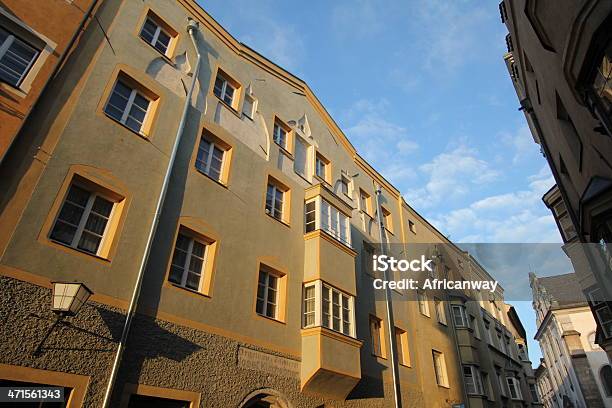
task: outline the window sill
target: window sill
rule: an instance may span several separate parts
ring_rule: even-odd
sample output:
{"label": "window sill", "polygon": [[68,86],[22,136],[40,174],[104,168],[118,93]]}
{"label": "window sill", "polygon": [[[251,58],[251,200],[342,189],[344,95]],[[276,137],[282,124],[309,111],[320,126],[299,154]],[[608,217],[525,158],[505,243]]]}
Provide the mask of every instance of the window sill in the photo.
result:
{"label": "window sill", "polygon": [[255,315],[260,318],[264,319],[267,321],[268,321],[284,325],[287,323],[278,319],[262,315],[256,312]]}
{"label": "window sill", "polygon": [[53,246],[62,249],[74,251],[79,254],[85,255],[92,258],[106,263],[110,263],[110,259],[95,254],[67,245],[63,243],[49,238],[47,242]]}
{"label": "window sill", "polygon": [[292,226],[287,222],[281,219],[279,219],[273,216],[264,210],[265,214],[270,218],[289,228]]}
{"label": "window sill", "polygon": [[212,92],[213,96],[224,106],[232,113],[237,117],[240,119],[241,119],[241,115],[236,109],[220,98]]}
{"label": "window sill", "polygon": [[196,167],[195,168],[196,172],[197,172],[216,184],[226,189],[228,189],[228,185],[225,183],[219,180],[215,180],[215,179],[211,177],[207,174]]}
{"label": "window sill", "polygon": [[388,358],[383,356],[378,355],[374,353],[371,353],[371,355],[377,359],[386,360],[384,361],[388,360]]}
{"label": "window sill", "polygon": [[104,115],[114,123],[135,134],[141,138],[147,141],[150,141],[149,136],[149,135],[139,132],[136,131],[132,129],[126,125],[118,121],[114,118],[109,115],[104,111],[104,106],[103,111]]}
{"label": "window sill", "polygon": [[177,289],[188,292],[188,293],[201,297],[209,299],[211,298],[210,296],[204,293],[185,287],[182,286],[173,282],[171,282],[167,281],[169,287],[174,288],[172,289]]}
{"label": "window sill", "polygon": [[420,315],[425,316],[423,317],[431,318],[431,316],[422,312],[420,312]]}
{"label": "window sill", "polygon": [[[146,44],[152,49],[160,56],[169,64],[174,68],[176,68],[176,64],[172,61],[171,57],[165,54],[163,54],[151,44],[144,40],[139,34],[138,37],[142,42]],[[175,37],[172,37],[171,41],[175,41]]]}
{"label": "window sill", "polygon": [[312,185],[312,182],[307,179],[306,176],[307,175],[303,175],[294,170],[294,173],[309,184]]}
{"label": "window sill", "polygon": [[327,187],[331,188],[331,183],[317,175],[318,174],[315,174],[313,175],[314,179],[315,179],[326,185]]}
{"label": "window sill", "polygon": [[[29,89],[27,90],[4,81],[0,81],[0,85],[3,89],[20,98],[25,98],[28,94]],[[26,74],[26,78],[27,76],[29,74]]]}
{"label": "window sill", "polygon": [[444,322],[438,321],[439,324],[445,327],[448,327],[448,324]]}
{"label": "window sill", "polygon": [[401,363],[397,363],[401,366],[407,368],[412,368],[412,366],[408,364],[403,363],[399,362]]}
{"label": "window sill", "polygon": [[439,387],[447,389],[450,389],[450,386],[449,385],[437,384],[438,386]]}
{"label": "window sill", "polygon": [[279,151],[291,159],[294,160],[294,157],[292,153],[288,150],[276,142],[274,140],[274,144],[279,148]]}

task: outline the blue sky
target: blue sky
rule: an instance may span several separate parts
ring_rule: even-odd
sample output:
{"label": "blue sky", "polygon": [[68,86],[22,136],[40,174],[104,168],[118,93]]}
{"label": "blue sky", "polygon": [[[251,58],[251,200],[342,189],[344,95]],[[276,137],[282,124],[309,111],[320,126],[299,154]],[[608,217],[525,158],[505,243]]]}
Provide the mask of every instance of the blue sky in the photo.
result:
{"label": "blue sky", "polygon": [[[200,4],[238,39],[306,81],[362,155],[400,190],[411,205],[455,242],[561,242],[560,236],[550,213],[541,202],[541,197],[554,183],[545,161],[531,137],[503,61],[506,28],[500,21],[497,0],[351,0],[296,2],[273,0],[209,0]],[[534,314],[528,301],[516,305],[531,339],[535,331]],[[530,353],[535,365],[540,355],[539,347],[531,340]]]}

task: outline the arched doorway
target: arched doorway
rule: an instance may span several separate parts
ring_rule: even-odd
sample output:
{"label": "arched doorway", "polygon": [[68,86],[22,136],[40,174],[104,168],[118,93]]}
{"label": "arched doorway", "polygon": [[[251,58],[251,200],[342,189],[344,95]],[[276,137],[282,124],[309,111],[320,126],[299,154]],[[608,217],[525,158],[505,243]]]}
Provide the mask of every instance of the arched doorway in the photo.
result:
{"label": "arched doorway", "polygon": [[241,408],[293,408],[293,407],[282,394],[275,390],[271,389],[260,389],[252,392],[244,398],[238,407]]}

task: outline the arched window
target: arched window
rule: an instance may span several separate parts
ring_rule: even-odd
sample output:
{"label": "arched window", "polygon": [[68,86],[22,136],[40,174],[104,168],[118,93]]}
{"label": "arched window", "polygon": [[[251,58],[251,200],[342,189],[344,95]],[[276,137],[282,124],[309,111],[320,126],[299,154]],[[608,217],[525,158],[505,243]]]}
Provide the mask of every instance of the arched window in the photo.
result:
{"label": "arched window", "polygon": [[600,373],[600,378],[606,394],[606,396],[611,397],[612,395],[612,368],[610,365],[606,365],[601,368]]}

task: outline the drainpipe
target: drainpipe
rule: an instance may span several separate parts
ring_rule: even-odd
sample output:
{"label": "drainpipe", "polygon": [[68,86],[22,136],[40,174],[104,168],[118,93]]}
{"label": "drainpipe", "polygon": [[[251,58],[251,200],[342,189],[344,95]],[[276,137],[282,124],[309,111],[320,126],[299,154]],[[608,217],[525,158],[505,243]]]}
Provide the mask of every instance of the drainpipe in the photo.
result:
{"label": "drainpipe", "polygon": [[[395,408],[401,408],[402,406],[399,373],[399,366],[398,364],[394,321],[392,305],[392,292],[388,285],[385,285],[385,295],[387,314],[387,325],[389,336],[390,352],[393,380]],[[386,254],[386,241],[383,233],[384,223],[382,218],[382,214],[380,202],[380,197],[382,194],[382,189],[380,185],[375,184],[377,215],[377,220],[379,228],[380,250],[382,255]],[[385,281],[389,281],[388,268],[383,273],[383,277]]]}
{"label": "drainpipe", "polygon": [[156,206],[155,213],[152,224],[150,228],[144,253],[141,260],[140,267],[136,280],[127,313],[120,341],[115,356],[111,372],[105,393],[104,400],[102,407],[107,408],[110,406],[110,401],[113,388],[121,361],[123,353],[125,349],[132,321],[135,314],[140,293],[144,274],[151,250],[153,241],[159,222],[178,148],[184,129],[188,112],[191,102],[192,96],[199,70],[201,59],[201,55],[198,48],[195,36],[198,31],[198,23],[194,20],[190,18],[186,29],[192,41],[197,56],[197,60],[193,74],[191,84],[187,94],[180,122],[177,131],[172,151]]}

